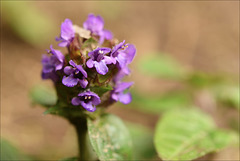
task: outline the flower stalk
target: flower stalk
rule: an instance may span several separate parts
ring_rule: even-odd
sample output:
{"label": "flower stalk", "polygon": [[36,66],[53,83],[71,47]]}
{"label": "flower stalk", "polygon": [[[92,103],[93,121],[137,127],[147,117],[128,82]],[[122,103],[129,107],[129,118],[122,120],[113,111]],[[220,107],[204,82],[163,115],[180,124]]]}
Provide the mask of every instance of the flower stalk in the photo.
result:
{"label": "flower stalk", "polygon": [[79,118],[69,119],[70,123],[74,126],[76,131],[78,142],[79,153],[78,156],[79,160],[96,160],[95,155],[92,148],[90,144],[90,139],[89,141],[87,126],[87,122],[86,118],[81,117],[77,117]]}

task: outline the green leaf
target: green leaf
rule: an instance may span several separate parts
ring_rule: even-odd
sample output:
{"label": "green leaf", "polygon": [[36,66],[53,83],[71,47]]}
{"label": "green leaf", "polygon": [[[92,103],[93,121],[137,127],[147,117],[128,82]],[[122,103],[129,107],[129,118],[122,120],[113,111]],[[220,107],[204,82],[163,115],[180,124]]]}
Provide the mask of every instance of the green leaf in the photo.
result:
{"label": "green leaf", "polygon": [[136,91],[133,91],[132,94],[133,100],[131,106],[139,110],[141,110],[145,112],[156,113],[162,113],[162,112],[177,108],[180,108],[190,106],[192,103],[190,94],[183,91],[172,91],[168,93],[162,95],[156,96],[157,95],[151,96],[150,96],[146,94],[142,94]]}
{"label": "green leaf", "polygon": [[109,85],[107,86],[99,86],[101,87],[98,86],[90,87],[90,90],[96,93],[100,96],[101,96],[105,93],[114,89]]}
{"label": "green leaf", "polygon": [[149,53],[151,54],[147,54],[148,56],[139,61],[138,66],[140,70],[141,71],[146,75],[150,75],[162,78],[172,79],[176,80],[180,80],[185,77],[186,71],[186,70],[171,57],[168,55],[160,53]]}
{"label": "green leaf", "polygon": [[90,141],[93,147],[93,148],[101,161],[104,160],[123,160],[130,159],[132,154],[132,144],[130,135],[128,131],[128,130],[124,124],[121,119],[120,119],[116,116],[109,114],[105,114],[95,120],[88,119],[88,130]]}
{"label": "green leaf", "polygon": [[48,107],[56,104],[57,100],[57,98],[56,94],[54,90],[45,86],[40,85],[36,85],[38,86],[33,87],[30,92],[30,96],[33,103],[39,104],[43,106],[47,106]]}
{"label": "green leaf", "polygon": [[196,110],[177,110],[166,113],[163,118],[158,121],[155,133],[154,140],[155,146],[160,157],[164,160],[192,160],[211,152],[213,152],[223,148],[229,144],[231,136],[226,132],[216,129],[215,125],[212,119],[208,116]]}
{"label": "green leaf", "polygon": [[9,161],[13,160],[11,161],[20,160],[32,160],[26,156],[19,151],[19,149],[18,149],[8,141],[2,138],[1,139],[0,143],[1,147],[0,160],[3,161]]}
{"label": "green leaf", "polygon": [[143,126],[136,124],[130,123],[126,123],[127,126],[131,135],[133,143],[133,158],[134,160],[147,159],[151,159],[156,158],[157,154],[154,147],[153,142],[153,134],[151,130]]}

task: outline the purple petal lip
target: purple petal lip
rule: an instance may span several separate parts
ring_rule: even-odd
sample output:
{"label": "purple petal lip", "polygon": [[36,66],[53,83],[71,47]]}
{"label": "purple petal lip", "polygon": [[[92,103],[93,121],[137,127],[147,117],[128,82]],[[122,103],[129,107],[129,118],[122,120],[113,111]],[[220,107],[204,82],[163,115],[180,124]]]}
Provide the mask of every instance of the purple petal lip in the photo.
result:
{"label": "purple petal lip", "polygon": [[121,42],[113,47],[113,49],[111,53],[111,56],[115,57],[116,55],[115,56],[116,50],[117,52],[120,48],[121,50],[124,45],[125,41],[124,39],[123,42]]}
{"label": "purple petal lip", "polygon": [[127,62],[127,64],[130,64],[135,56],[136,52],[136,50],[135,46],[131,44],[127,44],[127,46],[125,50],[122,51],[126,54]]}
{"label": "purple petal lip", "polygon": [[130,88],[131,85],[132,87],[133,82],[121,82],[123,83],[118,83],[114,89],[111,94],[111,98],[116,101],[118,101],[124,104],[127,104],[131,102],[132,98],[131,94],[129,92],[125,93],[124,91]]}
{"label": "purple petal lip", "polygon": [[61,32],[60,37],[55,39],[57,41],[61,41],[58,45],[61,47],[65,47],[69,45],[73,39],[75,35],[75,33],[72,22],[70,19],[65,19],[65,20],[61,25]]}
{"label": "purple petal lip", "polygon": [[127,89],[131,87],[134,83],[135,82],[124,82],[117,84],[115,88],[114,89],[115,92],[122,92]]}

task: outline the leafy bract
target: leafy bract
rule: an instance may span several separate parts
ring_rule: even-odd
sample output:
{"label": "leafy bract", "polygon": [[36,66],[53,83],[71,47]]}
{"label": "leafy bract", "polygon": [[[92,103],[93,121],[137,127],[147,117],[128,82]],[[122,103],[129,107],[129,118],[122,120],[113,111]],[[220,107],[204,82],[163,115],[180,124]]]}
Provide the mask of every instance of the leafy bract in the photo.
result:
{"label": "leafy bract", "polygon": [[127,128],[126,127],[122,121],[117,117],[113,115],[109,114],[105,114],[100,117],[94,120],[88,119],[88,130],[90,141],[92,145],[94,150],[98,156],[101,161],[106,160],[128,160],[131,158],[132,152],[132,144],[130,135]]}
{"label": "leafy bract", "polygon": [[156,129],[154,139],[154,143],[158,153],[160,157],[164,160],[192,160],[211,152],[213,152],[223,148],[230,142],[231,138],[227,132],[217,129],[212,119],[199,111],[195,110],[176,110],[167,113],[158,121]]}

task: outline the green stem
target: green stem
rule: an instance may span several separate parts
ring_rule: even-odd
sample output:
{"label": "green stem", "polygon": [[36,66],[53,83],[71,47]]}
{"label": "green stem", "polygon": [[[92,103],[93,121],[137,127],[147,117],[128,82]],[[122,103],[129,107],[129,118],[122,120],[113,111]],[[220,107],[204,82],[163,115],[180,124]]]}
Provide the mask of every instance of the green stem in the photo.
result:
{"label": "green stem", "polygon": [[82,160],[93,160],[95,156],[94,157],[93,151],[90,144],[88,136],[87,127],[87,122],[86,118],[74,118],[76,119],[71,119],[70,121],[74,126],[76,130],[78,139],[79,153],[79,159]]}

